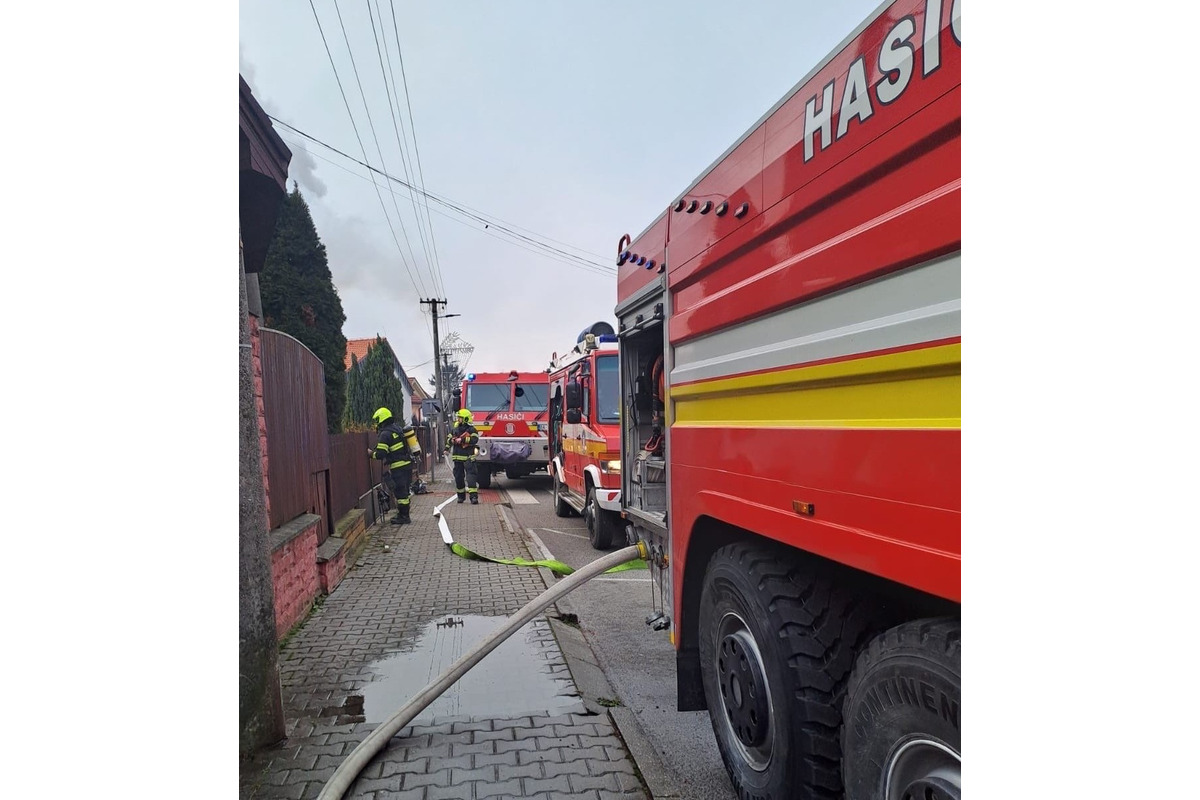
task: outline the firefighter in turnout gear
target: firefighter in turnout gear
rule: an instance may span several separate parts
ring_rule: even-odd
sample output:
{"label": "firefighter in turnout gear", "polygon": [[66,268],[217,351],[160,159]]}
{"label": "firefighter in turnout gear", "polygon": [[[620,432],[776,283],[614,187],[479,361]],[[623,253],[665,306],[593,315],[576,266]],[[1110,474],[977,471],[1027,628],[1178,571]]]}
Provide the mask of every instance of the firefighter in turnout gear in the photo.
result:
{"label": "firefighter in turnout gear", "polygon": [[388,468],[388,474],[384,476],[385,483],[390,484],[397,502],[397,514],[389,521],[393,524],[402,525],[410,523],[410,485],[413,468],[412,456],[401,425],[387,408],[379,408],[373,416],[379,436],[377,446],[369,453],[373,459],[384,461]]}
{"label": "firefighter in turnout gear", "polygon": [[476,457],[479,437],[477,429],[471,424],[471,412],[467,409],[461,409],[456,414],[456,424],[448,435],[445,452],[449,452],[454,463],[453,469],[458,503],[464,502],[465,496],[469,495],[472,504],[478,504],[478,487]]}

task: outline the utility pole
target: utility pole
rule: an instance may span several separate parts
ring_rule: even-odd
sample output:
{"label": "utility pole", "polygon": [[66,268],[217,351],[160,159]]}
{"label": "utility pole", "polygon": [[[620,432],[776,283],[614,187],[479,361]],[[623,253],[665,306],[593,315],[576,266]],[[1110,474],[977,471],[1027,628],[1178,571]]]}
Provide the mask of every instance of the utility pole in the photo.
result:
{"label": "utility pole", "polygon": [[[448,301],[430,298],[432,299],[421,299],[420,303],[431,307],[433,324],[435,379],[435,399],[438,407],[437,422],[435,430],[435,440],[432,444],[435,449],[434,462],[440,455],[440,449],[444,440],[444,433],[442,428],[444,413],[442,386],[443,378],[441,365],[440,340],[438,332],[439,306],[444,307]],[[434,468],[431,463],[431,482],[434,478]]]}

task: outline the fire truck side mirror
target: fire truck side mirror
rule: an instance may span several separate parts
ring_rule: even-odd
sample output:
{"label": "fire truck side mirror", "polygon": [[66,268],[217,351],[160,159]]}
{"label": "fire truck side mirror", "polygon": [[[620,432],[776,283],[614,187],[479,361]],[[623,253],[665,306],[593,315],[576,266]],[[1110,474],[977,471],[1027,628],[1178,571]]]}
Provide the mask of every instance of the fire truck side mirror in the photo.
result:
{"label": "fire truck side mirror", "polygon": [[566,424],[579,424],[582,419],[582,413],[580,409],[576,408],[571,408],[566,411]]}
{"label": "fire truck side mirror", "polygon": [[569,380],[566,386],[566,406],[569,411],[573,410],[577,412],[581,411],[583,404],[582,388],[579,380]]}
{"label": "fire truck side mirror", "polygon": [[461,398],[462,396],[461,389],[456,389],[452,391],[452,401],[453,411],[456,412],[461,409]]}

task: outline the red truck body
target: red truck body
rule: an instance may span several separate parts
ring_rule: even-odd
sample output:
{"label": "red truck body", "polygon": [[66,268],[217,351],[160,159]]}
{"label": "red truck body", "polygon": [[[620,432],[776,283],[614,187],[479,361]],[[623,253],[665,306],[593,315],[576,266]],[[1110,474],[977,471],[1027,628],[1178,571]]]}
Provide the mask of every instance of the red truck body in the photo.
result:
{"label": "red truck body", "polygon": [[[668,602],[670,636],[678,651],[680,708],[712,707],[713,697],[699,695],[703,667],[699,643],[716,622],[703,618],[702,600],[712,588],[708,573],[722,548],[750,544],[816,570],[835,584],[871,587],[898,623],[930,615],[956,616],[960,597],[961,173],[960,10],[956,0],[900,0],[885,4],[695,181],[641,234],[618,243],[617,308],[624,404],[635,411],[623,417],[623,511],[635,535],[656,550],[656,578]],[[753,786],[753,756],[740,760],[731,733],[721,747],[737,785]],[[665,423],[665,446],[648,451],[656,415]],[[665,363],[662,391],[656,393],[651,367]]]}
{"label": "red truck body", "polygon": [[580,334],[574,347],[563,355],[553,354],[549,370],[550,392],[550,473],[554,481],[554,508],[559,517],[579,512],[585,519],[591,544],[602,550],[624,537],[624,525],[620,517],[620,402],[617,339],[608,323],[598,323]]}

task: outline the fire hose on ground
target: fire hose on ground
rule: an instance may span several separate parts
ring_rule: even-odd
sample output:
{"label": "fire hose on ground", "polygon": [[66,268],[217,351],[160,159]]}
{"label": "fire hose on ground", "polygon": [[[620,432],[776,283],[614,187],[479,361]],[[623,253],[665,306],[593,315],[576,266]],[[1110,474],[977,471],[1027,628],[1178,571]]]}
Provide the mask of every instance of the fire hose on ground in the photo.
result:
{"label": "fire hose on ground", "polygon": [[[340,800],[356,778],[393,737],[488,654],[542,611],[587,581],[615,567],[646,558],[648,554],[644,544],[639,543],[611,553],[570,574],[522,608],[498,630],[489,635],[418,693],[391,717],[373,730],[350,754],[335,771],[319,795],[317,800]],[[441,509],[455,498],[451,497],[434,509],[443,538],[450,545],[452,541]]]}

